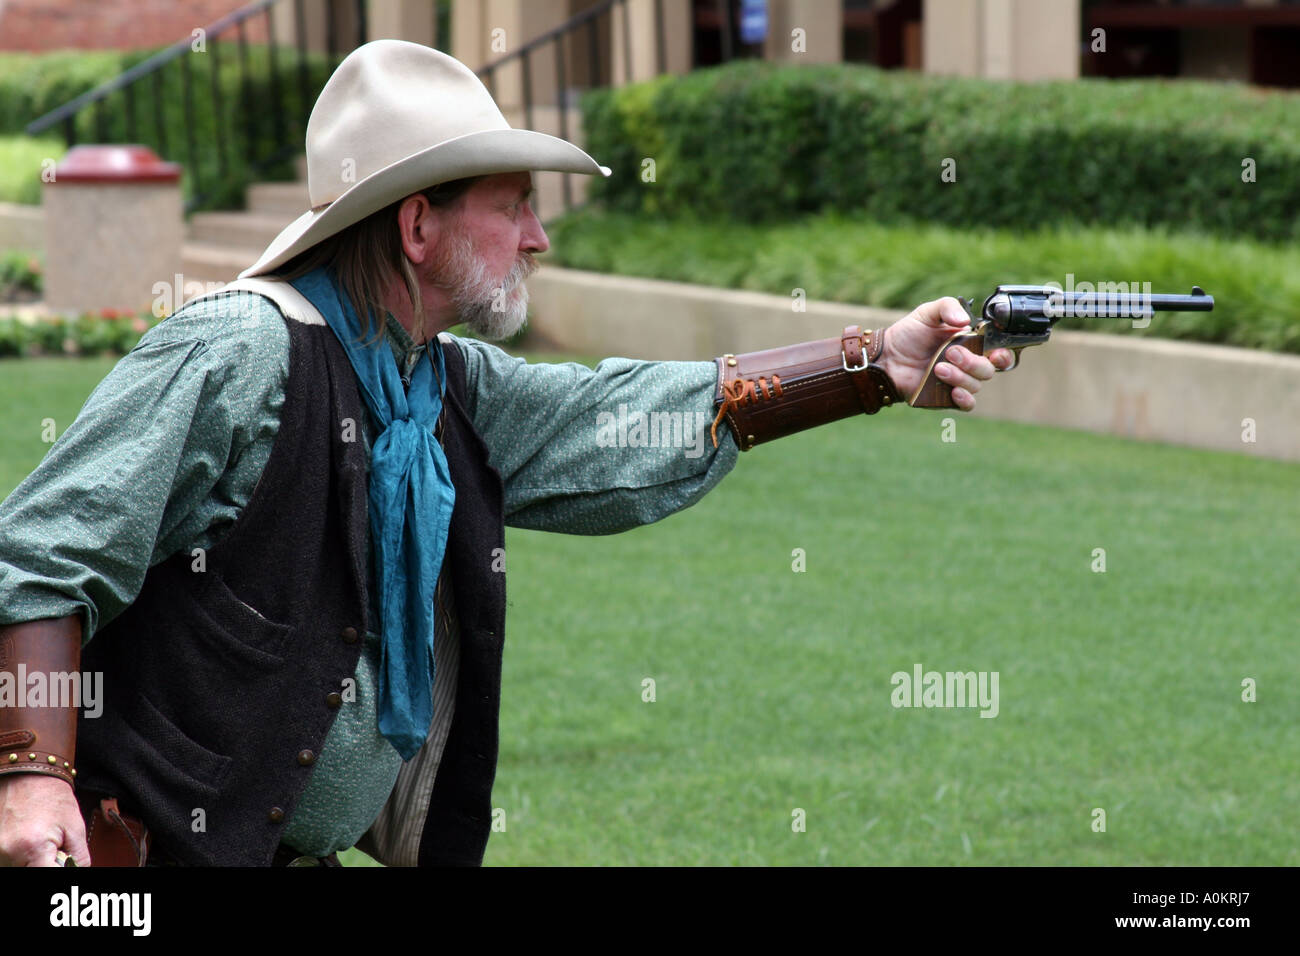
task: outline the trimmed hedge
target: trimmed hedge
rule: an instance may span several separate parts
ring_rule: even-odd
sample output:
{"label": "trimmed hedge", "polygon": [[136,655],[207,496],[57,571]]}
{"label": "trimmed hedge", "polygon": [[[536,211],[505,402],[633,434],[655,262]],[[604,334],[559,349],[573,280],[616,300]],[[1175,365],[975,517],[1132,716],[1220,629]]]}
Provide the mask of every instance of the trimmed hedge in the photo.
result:
{"label": "trimmed hedge", "polygon": [[[192,129],[204,208],[241,207],[245,186],[256,179],[293,179],[292,156],[257,174],[251,168],[252,157],[270,157],[279,145],[274,92],[278,89],[288,141],[300,145],[304,139],[306,116],[332,70],[326,57],[315,53],[307,56],[306,107],[299,89],[296,48],[276,47],[278,73],[273,81],[268,47],[248,46],[248,89],[241,82],[238,46],[209,39],[206,53],[189,53],[160,69],[162,126],[161,133],[155,119],[153,79],[137,82],[134,96],[135,134],[128,131],[128,102],[125,92],[112,93],[99,110],[91,106],[75,118],[77,143],[142,143],[183,166],[182,191],[187,199],[196,194],[195,170],[190,168],[187,136]],[[155,49],[117,53],[0,54],[0,133],[21,133],[29,122],[155,54]],[[215,107],[212,92],[213,63],[219,62],[220,113]],[[186,105],[182,59],[189,60],[191,73],[191,105]],[[219,126],[225,133],[225,174],[217,147]],[[63,136],[62,126],[47,132]],[[32,175],[39,182],[39,168]]]}
{"label": "trimmed hedge", "polygon": [[[618,211],[764,221],[832,210],[884,220],[925,220],[950,225],[1037,228],[1056,223],[1165,226],[1276,240],[1300,238],[1300,95],[1236,85],[1193,82],[1081,80],[1065,82],[1020,83],[888,72],[857,65],[790,67],[749,60],[618,89],[592,90],[583,101],[587,150],[615,172],[609,179],[595,179],[592,195]],[[655,182],[642,182],[642,162],[655,159]],[[941,180],[945,159],[955,160],[956,182]],[[1243,182],[1243,160],[1253,159],[1255,182]]]}
{"label": "trimmed hedge", "polygon": [[7,52],[0,55],[0,134],[22,134],[29,123],[66,102],[123,72],[126,67],[121,51],[90,51],[66,50],[44,53]]}

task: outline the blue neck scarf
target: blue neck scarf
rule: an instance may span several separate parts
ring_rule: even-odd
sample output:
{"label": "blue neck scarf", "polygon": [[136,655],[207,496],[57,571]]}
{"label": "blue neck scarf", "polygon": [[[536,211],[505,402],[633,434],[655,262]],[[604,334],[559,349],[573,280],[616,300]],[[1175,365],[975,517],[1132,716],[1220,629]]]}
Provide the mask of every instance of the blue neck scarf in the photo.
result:
{"label": "blue neck scarf", "polygon": [[383,337],[367,347],[359,341],[361,330],[357,314],[331,271],[321,268],[289,283],[322,314],[342,345],[357,376],[364,401],[380,434],[372,445],[368,491],[371,544],[376,562],[382,644],[379,683],[379,730],[405,760],[411,759],[425,742],[433,717],[435,590],[443,562],[455,496],[445,452],[433,434],[443,405],[445,366],[441,347],[433,339],[426,350],[431,361],[419,361],[406,391],[389,344]]}

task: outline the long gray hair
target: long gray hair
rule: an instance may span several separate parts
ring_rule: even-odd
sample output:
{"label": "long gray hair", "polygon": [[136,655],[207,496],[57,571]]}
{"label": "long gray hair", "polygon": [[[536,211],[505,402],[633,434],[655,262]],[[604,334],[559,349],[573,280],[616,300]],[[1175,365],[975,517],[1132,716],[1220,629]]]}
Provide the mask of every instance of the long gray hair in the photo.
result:
{"label": "long gray hair", "polygon": [[[322,266],[332,268],[361,321],[361,337],[364,341],[371,332],[371,315],[375,316],[374,342],[382,336],[385,307],[382,299],[394,276],[401,278],[413,307],[414,327],[411,334],[417,342],[423,339],[423,307],[417,276],[402,247],[398,222],[398,213],[404,197],[294,257],[270,277],[285,280],[297,278]],[[448,209],[456,206],[472,186],[485,177],[477,176],[447,182],[419,191],[434,208]]]}

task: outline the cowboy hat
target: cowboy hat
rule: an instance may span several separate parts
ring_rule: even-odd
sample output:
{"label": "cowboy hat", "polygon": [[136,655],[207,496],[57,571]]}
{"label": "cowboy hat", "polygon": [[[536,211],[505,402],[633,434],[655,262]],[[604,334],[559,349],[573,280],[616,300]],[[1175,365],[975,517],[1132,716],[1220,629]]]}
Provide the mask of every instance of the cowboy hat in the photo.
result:
{"label": "cowboy hat", "polygon": [[295,256],[392,203],[439,183],[473,176],[536,170],[609,175],[610,171],[570,142],[538,132],[511,128],[482,82],[470,69],[451,56],[416,43],[385,39],[363,44],[346,57],[326,83],[310,115],[305,137],[310,208],[275,237],[255,264],[240,274],[240,279],[274,271]]}

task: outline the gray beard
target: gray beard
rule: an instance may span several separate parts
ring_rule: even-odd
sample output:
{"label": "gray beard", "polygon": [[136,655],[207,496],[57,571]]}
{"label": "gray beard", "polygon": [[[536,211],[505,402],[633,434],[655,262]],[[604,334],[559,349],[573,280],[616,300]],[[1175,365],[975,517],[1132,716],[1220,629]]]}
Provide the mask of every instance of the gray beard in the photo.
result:
{"label": "gray beard", "polygon": [[469,238],[462,232],[456,232],[449,240],[451,245],[440,283],[446,288],[460,318],[475,337],[490,341],[500,341],[515,335],[527,322],[528,293],[523,280],[537,269],[536,261],[529,253],[521,253],[511,270],[504,278],[498,279],[490,275]]}

